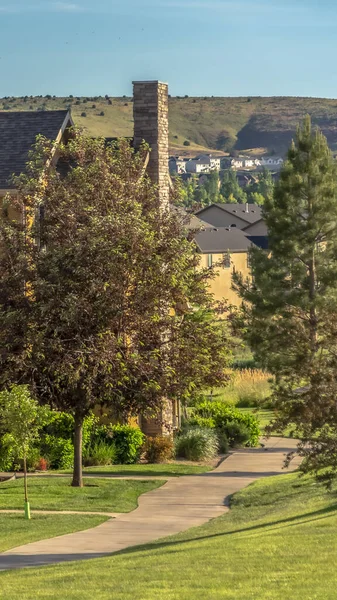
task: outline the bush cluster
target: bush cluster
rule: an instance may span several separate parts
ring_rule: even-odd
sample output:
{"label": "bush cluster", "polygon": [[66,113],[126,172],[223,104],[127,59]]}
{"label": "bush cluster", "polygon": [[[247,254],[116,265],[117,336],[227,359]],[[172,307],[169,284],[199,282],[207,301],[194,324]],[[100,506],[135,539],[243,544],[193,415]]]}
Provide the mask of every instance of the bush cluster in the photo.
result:
{"label": "bush cluster", "polygon": [[[126,425],[99,425],[96,417],[92,415],[85,419],[83,427],[83,450],[84,464],[95,466],[113,464],[132,464],[139,460],[145,440],[145,435],[137,428]],[[73,444],[74,420],[70,414],[61,412],[51,411],[49,421],[41,431],[38,443],[31,450],[27,459],[27,466],[29,470],[44,470],[47,466],[53,469],[71,469],[73,466],[74,448]],[[0,437],[0,471],[9,471],[22,469],[22,461],[17,458],[14,448],[13,438],[5,432]]]}
{"label": "bush cluster", "polygon": [[164,462],[172,458],[174,451],[174,445],[172,440],[170,437],[159,436],[155,437],[148,437],[145,443],[144,449],[145,453],[145,460],[149,463],[159,463]]}
{"label": "bush cluster", "polygon": [[216,431],[211,429],[198,427],[193,427],[188,429],[179,436],[177,437],[175,447],[177,457],[184,458],[193,461],[205,460],[213,458],[216,456],[219,450],[219,443]]}
{"label": "bush cluster", "polygon": [[259,442],[260,432],[258,419],[252,413],[244,413],[232,405],[229,405],[222,402],[202,401],[194,407],[194,416],[191,422],[196,425],[206,425],[211,428],[214,428],[226,435],[231,446],[244,445],[253,447],[257,446]]}

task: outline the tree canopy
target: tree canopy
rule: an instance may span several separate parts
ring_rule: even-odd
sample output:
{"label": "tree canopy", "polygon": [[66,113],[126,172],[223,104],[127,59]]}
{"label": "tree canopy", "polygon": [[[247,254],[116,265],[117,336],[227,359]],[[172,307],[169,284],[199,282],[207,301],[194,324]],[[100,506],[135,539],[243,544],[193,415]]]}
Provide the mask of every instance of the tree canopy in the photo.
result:
{"label": "tree canopy", "polygon": [[296,434],[302,439],[300,450],[306,458],[303,468],[318,468],[328,465],[331,476],[337,472],[337,380],[336,376],[337,344],[337,182],[336,166],[325,138],[321,132],[313,129],[308,116],[297,132],[297,137],[290,149],[273,196],[267,195],[264,206],[264,216],[268,228],[269,252],[257,249],[251,251],[252,281],[245,281],[238,275],[234,275],[234,282],[244,301],[244,321],[248,340],[261,363],[275,376],[274,397],[277,414],[274,431],[292,423]]}
{"label": "tree canopy", "polygon": [[[220,381],[225,377],[222,367],[226,353],[226,336],[222,329],[213,330],[212,322],[205,321],[203,336],[198,320],[192,317],[195,310],[212,310],[212,299],[207,290],[207,282],[212,273],[198,268],[199,258],[176,215],[161,207],[156,188],[145,174],[144,165],[148,150],[145,145],[137,154],[125,141],[109,146],[101,139],[92,140],[74,130],[68,144],[58,147],[58,167],[45,167],[52,158],[53,143],[42,138],[38,140],[26,173],[19,178],[16,208],[25,217],[21,220],[3,219],[0,223],[0,241],[3,251],[0,255],[0,329],[1,343],[0,366],[1,385],[24,380],[41,401],[73,413],[75,420],[75,454],[74,485],[81,485],[81,435],[83,420],[90,410],[99,403],[107,404],[126,416],[158,409],[164,397],[184,397],[194,376],[199,382],[208,378],[215,361],[219,363],[218,376]],[[196,338],[210,360],[201,369],[196,360],[189,379],[184,377],[183,356],[179,361],[171,342],[182,348],[188,336],[192,347],[198,351],[192,340]]]}

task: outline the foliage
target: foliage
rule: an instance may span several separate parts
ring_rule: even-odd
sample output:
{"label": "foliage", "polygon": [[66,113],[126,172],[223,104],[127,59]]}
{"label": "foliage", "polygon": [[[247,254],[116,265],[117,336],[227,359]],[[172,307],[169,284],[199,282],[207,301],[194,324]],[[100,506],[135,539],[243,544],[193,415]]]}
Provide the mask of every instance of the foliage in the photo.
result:
{"label": "foliage", "polygon": [[250,413],[244,413],[233,406],[221,402],[203,401],[194,408],[194,415],[206,418],[212,418],[217,429],[222,429],[226,434],[226,425],[234,421],[245,426],[249,432],[249,437],[247,445],[252,446],[257,446],[259,442],[260,433],[258,421],[254,415]]}
{"label": "foliage", "polygon": [[245,191],[241,188],[238,182],[236,171],[228,169],[224,172],[220,190],[221,194],[224,199],[224,202],[243,203],[247,202],[247,195]]}
{"label": "foliage", "polygon": [[217,431],[217,435],[219,447],[219,453],[222,454],[227,454],[229,450],[230,444],[228,437],[225,432],[224,430],[218,429]]}
{"label": "foliage", "polygon": [[227,439],[230,446],[234,448],[237,447],[245,446],[249,443],[250,439],[250,431],[246,425],[240,422],[234,420],[227,422],[222,431],[223,431]]}
{"label": "foliage", "polygon": [[13,464],[15,457],[15,450],[14,441],[12,435],[8,433],[1,435],[0,442],[0,471],[6,472],[11,470],[13,468]]}
{"label": "foliage", "polygon": [[181,434],[176,438],[175,445],[176,456],[193,461],[206,460],[215,457],[219,449],[218,438],[216,432],[211,429],[203,428],[198,428],[192,427]]}
{"label": "foliage", "polygon": [[116,425],[111,427],[112,439],[114,443],[116,452],[116,462],[120,464],[131,464],[136,463],[140,456],[143,445],[145,441],[145,436],[139,428],[126,425]]}
{"label": "foliage", "polygon": [[[24,220],[12,220],[7,209],[7,218],[0,220],[0,242],[5,250],[0,256],[0,347],[0,383],[26,381],[42,403],[48,403],[73,415],[75,420],[75,448],[73,485],[81,485],[82,428],[84,419],[97,404],[107,404],[127,417],[146,410],[154,411],[161,407],[162,397],[183,397],[190,393],[191,381],[198,378],[199,363],[194,359],[187,378],[182,349],[195,338],[209,360],[204,364],[199,380],[223,378],[224,337],[216,331],[211,318],[201,324],[193,309],[210,313],[213,302],[208,290],[209,270],[197,269],[200,260],[188,238],[183,224],[171,211],[160,210],[157,190],[143,171],[149,148],[143,146],[137,154],[126,141],[107,146],[104,139],[90,139],[74,130],[67,146],[59,145],[58,154],[63,165],[62,177],[55,168],[45,169],[45,163],[53,157],[54,143],[39,137],[25,174],[15,181],[19,198],[8,198],[4,207],[26,212]],[[176,356],[174,344],[181,350]]]}
{"label": "foliage", "polygon": [[244,300],[244,308],[242,324],[246,331],[248,340],[259,361],[275,378],[273,393],[277,416],[272,429],[278,431],[293,423],[295,434],[303,440],[300,449],[306,460],[303,467],[314,468],[324,463],[332,477],[337,473],[332,441],[336,438],[337,424],[337,380],[335,376],[337,351],[337,237],[335,224],[337,220],[337,181],[336,166],[323,133],[313,130],[308,116],[297,133],[296,140],[291,146],[273,197],[266,199],[264,214],[269,233],[269,254],[257,249],[251,252],[253,283],[245,282],[236,274],[234,284]]}
{"label": "foliage", "polygon": [[38,438],[39,432],[48,418],[50,411],[45,407],[40,407],[35,399],[31,395],[27,386],[23,385],[13,385],[10,389],[0,392],[0,418],[3,427],[11,437],[11,442],[18,458],[26,458],[29,452]]}
{"label": "foliage", "polygon": [[169,437],[161,436],[157,436],[155,437],[147,437],[144,447],[145,457],[148,463],[161,463],[166,461],[172,458],[174,450],[173,440]]}
{"label": "foliage", "polygon": [[47,471],[48,469],[49,464],[47,460],[45,458],[41,457],[40,457],[36,466],[36,469],[39,471]]}
{"label": "foliage", "polygon": [[73,467],[74,455],[74,446],[72,440],[47,434],[42,437],[40,449],[42,454],[47,458],[52,469],[67,469]]}
{"label": "foliage", "polygon": [[211,417],[204,417],[197,414],[194,414],[187,422],[187,427],[190,427],[195,426],[201,428],[211,428],[209,429],[215,428],[215,420]]}
{"label": "foliage", "polygon": [[105,441],[99,441],[87,448],[84,454],[84,466],[99,466],[110,465],[116,462],[116,457],[117,453],[114,444],[103,442]]}

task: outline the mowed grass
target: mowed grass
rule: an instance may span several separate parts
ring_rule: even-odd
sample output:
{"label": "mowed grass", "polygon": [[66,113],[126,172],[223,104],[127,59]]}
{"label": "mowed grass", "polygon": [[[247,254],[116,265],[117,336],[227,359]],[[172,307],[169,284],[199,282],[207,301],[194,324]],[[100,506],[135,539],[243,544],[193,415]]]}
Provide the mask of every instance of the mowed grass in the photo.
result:
{"label": "mowed grass", "polygon": [[202,526],[144,547],[130,549],[106,558],[34,569],[0,573],[1,600],[26,600],[45,599],[90,600],[98,598],[102,600],[192,600],[336,600],[337,506],[336,492],[329,493],[311,478],[299,478],[296,473],[258,481],[235,496],[229,513]]}
{"label": "mowed grass", "polygon": [[177,477],[187,475],[197,475],[212,470],[214,465],[206,463],[193,464],[183,463],[164,463],[162,464],[144,464],[122,465],[115,465],[91,467],[84,468],[83,472],[87,474],[93,474],[131,476],[144,476]]}
{"label": "mowed grass", "polygon": [[[162,486],[164,481],[145,481],[102,479],[94,478],[84,479],[84,488],[74,488],[70,486],[71,481],[70,477],[37,476],[29,478],[28,484],[29,492],[29,499],[32,509],[89,511],[116,512],[129,512],[136,509],[138,497],[142,494]],[[23,505],[23,479],[21,478],[15,481],[5,482],[0,485],[0,509],[21,509]]]}
{"label": "mowed grass", "polygon": [[[95,527],[106,521],[108,517],[92,515],[52,515],[32,514],[31,520],[25,520],[23,510],[21,514],[0,514],[0,553],[12,548],[40,540],[71,533]],[[1,591],[0,592],[0,598],[2,598]]]}

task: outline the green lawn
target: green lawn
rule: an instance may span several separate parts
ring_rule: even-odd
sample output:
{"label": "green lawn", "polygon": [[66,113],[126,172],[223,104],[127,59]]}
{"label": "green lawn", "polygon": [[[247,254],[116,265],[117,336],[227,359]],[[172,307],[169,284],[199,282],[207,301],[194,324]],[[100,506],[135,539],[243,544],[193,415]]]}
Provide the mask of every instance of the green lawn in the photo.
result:
{"label": "green lawn", "polygon": [[174,600],[336,600],[337,508],[336,493],[328,493],[310,478],[299,479],[297,474],[280,476],[257,482],[235,496],[231,512],[201,527],[138,549],[130,549],[107,558],[21,571],[0,573],[1,600],[26,600],[45,599],[90,600],[98,598],[102,600],[155,600],[159,599]]}
{"label": "green lawn", "polygon": [[0,552],[28,543],[95,527],[104,522],[109,517],[100,516],[78,515],[49,515],[33,514],[30,521],[26,520],[22,511],[22,514],[0,514]]}
{"label": "green lawn", "polygon": [[208,464],[165,463],[167,464],[144,464],[122,465],[115,465],[84,468],[83,472],[86,473],[107,475],[109,474],[131,476],[157,476],[164,477],[162,476],[176,477],[186,475],[197,475],[212,470],[213,466],[214,465]]}
{"label": "green lawn", "polygon": [[[32,509],[93,511],[124,512],[129,512],[137,508],[137,500],[140,495],[161,486],[163,481],[142,481],[98,479],[94,478],[84,479],[84,488],[71,488],[69,477],[60,477],[44,476],[29,478],[29,498]],[[23,505],[23,478],[13,481],[5,482],[0,485],[0,509],[21,509]]]}

